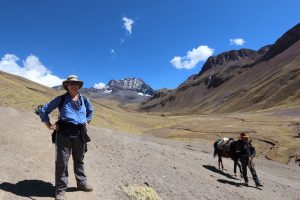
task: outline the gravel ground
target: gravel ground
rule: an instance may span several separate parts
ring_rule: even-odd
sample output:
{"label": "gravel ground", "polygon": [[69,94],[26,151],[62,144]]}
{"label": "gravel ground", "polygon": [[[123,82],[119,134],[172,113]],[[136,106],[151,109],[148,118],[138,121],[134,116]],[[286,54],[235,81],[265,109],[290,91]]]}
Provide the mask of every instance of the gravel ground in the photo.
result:
{"label": "gravel ground", "polygon": [[[212,155],[213,149],[212,145],[200,140],[196,141],[184,142],[165,140],[149,136],[138,136],[90,126],[89,130],[92,140],[85,158],[85,164],[89,182],[96,189],[90,193],[76,191],[76,184],[73,172],[72,159],[70,159],[69,170],[69,188],[66,194],[67,199],[71,200],[94,199],[98,200],[119,199],[176,199],[262,199],[266,200],[287,199],[300,199],[300,167],[295,165],[285,165],[260,158],[255,161],[258,175],[264,185],[262,189],[254,187],[254,183],[250,177],[250,187],[242,186],[243,181],[233,176],[233,162],[228,159],[223,159],[226,170],[222,171],[217,170],[217,159],[213,159]],[[0,200],[33,199],[53,199],[54,169],[54,146],[51,142],[50,133],[34,114],[20,111],[10,108],[0,107],[0,149],[2,153],[0,159]]]}

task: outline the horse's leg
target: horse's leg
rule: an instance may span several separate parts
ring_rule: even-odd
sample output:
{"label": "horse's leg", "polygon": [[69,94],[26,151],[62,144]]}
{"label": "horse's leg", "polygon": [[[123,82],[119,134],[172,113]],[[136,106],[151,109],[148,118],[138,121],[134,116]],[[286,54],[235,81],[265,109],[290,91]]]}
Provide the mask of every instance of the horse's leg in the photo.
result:
{"label": "horse's leg", "polygon": [[221,158],[222,170],[224,170],[223,161],[222,163],[222,158]]}
{"label": "horse's leg", "polygon": [[234,160],[234,176],[237,176],[236,172],[237,164],[238,164],[236,160]]}
{"label": "horse's leg", "polygon": [[220,161],[219,162],[221,163],[222,171],[224,170],[223,161],[222,163],[222,158],[223,157],[219,156]]}
{"label": "horse's leg", "polygon": [[218,168],[220,169],[221,158],[219,154],[218,155]]}

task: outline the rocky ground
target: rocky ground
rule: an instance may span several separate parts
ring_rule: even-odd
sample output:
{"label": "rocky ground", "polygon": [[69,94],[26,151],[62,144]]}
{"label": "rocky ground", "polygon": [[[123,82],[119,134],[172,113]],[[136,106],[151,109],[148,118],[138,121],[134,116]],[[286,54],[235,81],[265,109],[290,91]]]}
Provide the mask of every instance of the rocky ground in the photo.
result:
{"label": "rocky ground", "polygon": [[[86,171],[90,184],[96,189],[91,193],[85,193],[77,190],[71,160],[69,167],[69,188],[66,194],[67,199],[73,200],[92,199],[100,200],[115,199],[234,199],[300,199],[300,167],[296,165],[286,165],[260,158],[256,160],[256,167],[258,175],[264,185],[262,189],[254,187],[254,183],[251,178],[250,187],[242,186],[243,180],[233,176],[233,161],[224,158],[225,171],[216,170],[217,160],[212,157],[213,150],[212,145],[201,140],[189,141],[177,141],[161,139],[151,136],[139,136],[122,133],[107,129],[103,129],[90,126],[89,130],[92,140],[85,158]],[[10,108],[0,107],[0,150],[1,154],[0,161],[0,200],[33,199],[53,199],[54,193],[54,159],[55,149],[50,138],[51,132],[40,122],[38,117],[32,113],[23,112]]]}

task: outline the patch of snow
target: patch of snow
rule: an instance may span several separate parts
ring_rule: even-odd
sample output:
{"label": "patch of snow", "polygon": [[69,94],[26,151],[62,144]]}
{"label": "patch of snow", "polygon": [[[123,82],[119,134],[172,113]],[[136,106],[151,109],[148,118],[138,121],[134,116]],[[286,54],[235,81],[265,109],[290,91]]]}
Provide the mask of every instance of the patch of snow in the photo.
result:
{"label": "patch of snow", "polygon": [[146,94],[142,93],[138,93],[138,95],[142,96],[146,96],[150,97],[151,95]]}
{"label": "patch of snow", "polygon": [[108,94],[112,92],[112,90],[105,90],[104,93]]}

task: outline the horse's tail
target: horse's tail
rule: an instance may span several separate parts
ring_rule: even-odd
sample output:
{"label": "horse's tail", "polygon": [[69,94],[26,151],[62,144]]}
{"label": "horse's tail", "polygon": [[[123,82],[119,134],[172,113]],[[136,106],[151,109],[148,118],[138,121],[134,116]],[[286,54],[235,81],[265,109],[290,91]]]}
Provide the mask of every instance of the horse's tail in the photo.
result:
{"label": "horse's tail", "polygon": [[217,155],[217,153],[216,148],[214,151],[213,157],[214,159]]}
{"label": "horse's tail", "polygon": [[213,157],[214,159],[217,155],[217,150],[218,146],[217,148],[217,142],[215,142],[214,145],[214,150]]}

